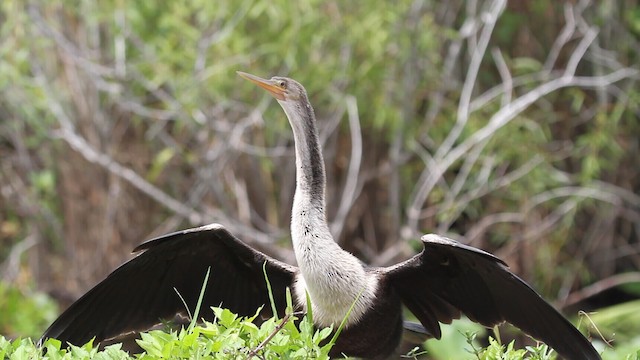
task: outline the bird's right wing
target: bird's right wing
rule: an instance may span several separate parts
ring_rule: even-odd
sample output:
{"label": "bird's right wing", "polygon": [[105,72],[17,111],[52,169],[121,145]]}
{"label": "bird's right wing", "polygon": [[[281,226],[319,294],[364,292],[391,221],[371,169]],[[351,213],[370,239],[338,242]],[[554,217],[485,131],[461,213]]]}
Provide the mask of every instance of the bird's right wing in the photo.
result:
{"label": "bird's right wing", "polygon": [[241,242],[220,225],[214,224],[178,232],[144,242],[133,251],[144,251],[118,268],[68,308],[43,334],[40,343],[48,337],[81,346],[95,336],[97,342],[120,336],[127,333],[143,331],[165,321],[169,321],[177,316],[186,317],[187,312],[180,296],[189,308],[189,312],[193,313],[200,293],[207,270],[212,269],[205,291],[200,316],[211,320],[213,316],[209,306],[222,306],[242,315],[253,315],[261,305],[267,313],[271,310],[263,269],[264,263],[273,291],[274,299],[279,312],[284,311],[286,287],[291,287],[297,268],[273,259]]}
{"label": "bird's right wing", "polygon": [[489,253],[431,233],[422,237],[424,249],[421,253],[402,263],[385,269],[389,282],[398,292],[403,302],[420,321],[431,335],[437,338],[441,335],[439,323],[449,323],[463,313],[472,320],[490,327],[505,321],[509,322],[535,338],[545,342],[564,357],[574,360],[584,359],[595,360],[601,358],[587,339],[567,320],[526,283],[510,271],[504,262]]}

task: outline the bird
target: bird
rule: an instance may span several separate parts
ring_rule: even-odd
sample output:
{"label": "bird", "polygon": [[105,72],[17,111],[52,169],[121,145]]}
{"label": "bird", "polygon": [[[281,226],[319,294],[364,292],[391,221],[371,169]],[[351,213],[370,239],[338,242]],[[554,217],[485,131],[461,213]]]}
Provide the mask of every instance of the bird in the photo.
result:
{"label": "bird", "polygon": [[[238,75],[265,90],[275,98],[286,114],[294,136],[296,180],[291,216],[290,230],[297,266],[280,261],[249,246],[219,224],[210,224],[169,234],[142,243],[134,249],[136,256],[119,267],[65,310],[42,335],[39,344],[49,337],[80,346],[93,338],[102,344],[118,342],[170,320],[188,318],[184,304],[196,304],[205,274],[210,268],[211,276],[204,290],[202,309],[220,305],[242,315],[252,315],[262,306],[263,317],[272,315],[265,275],[269,278],[275,308],[280,314],[285,310],[287,289],[291,292],[297,310],[308,311],[307,295],[316,327],[336,328],[350,312],[330,353],[330,357],[347,356],[369,359],[384,359],[390,357],[399,345],[404,328],[409,327],[403,317],[403,306],[419,321],[418,328],[431,338],[440,339],[442,335],[440,324],[448,324],[464,315],[473,321],[491,327],[506,321],[553,348],[562,357],[572,360],[601,358],[588,339],[530,286],[510,270],[505,262],[489,253],[437,234],[422,235],[423,251],[404,261],[388,267],[367,266],[352,254],[342,249],[332,236],[327,222],[325,192],[326,175],[315,115],[304,86],[290,78],[277,76],[267,79],[239,71]],[[205,311],[201,317],[213,319],[213,313]]]}

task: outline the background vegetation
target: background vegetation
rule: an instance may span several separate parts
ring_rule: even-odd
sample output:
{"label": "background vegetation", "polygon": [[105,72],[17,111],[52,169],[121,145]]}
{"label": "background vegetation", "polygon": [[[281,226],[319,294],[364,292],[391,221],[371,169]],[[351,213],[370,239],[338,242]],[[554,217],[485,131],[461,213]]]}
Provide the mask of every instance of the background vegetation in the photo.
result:
{"label": "background vegetation", "polygon": [[[235,76],[236,69],[267,77],[278,74],[294,77],[306,86],[318,116],[329,179],[328,194],[330,227],[341,245],[370,264],[385,265],[406,258],[419,249],[419,235],[434,231],[495,253],[509,263],[512,269],[572,317],[579,309],[592,310],[639,297],[640,189],[638,58],[640,53],[640,7],[633,1],[427,1],[370,1],[365,4],[327,0],[283,1],[252,0],[128,1],[65,0],[57,2],[4,0],[0,4],[0,275],[8,287],[27,297],[44,292],[56,299],[63,308],[130,256],[129,251],[142,240],[180,228],[218,221],[252,244],[283,260],[294,262],[287,233],[294,182],[292,136],[280,108],[268,96]],[[640,313],[638,302],[630,302],[603,326],[605,338],[617,345],[637,343],[638,325],[622,314]],[[36,335],[52,316],[48,309],[32,330],[4,325],[0,330],[6,336]],[[2,324],[15,324],[1,308]]]}

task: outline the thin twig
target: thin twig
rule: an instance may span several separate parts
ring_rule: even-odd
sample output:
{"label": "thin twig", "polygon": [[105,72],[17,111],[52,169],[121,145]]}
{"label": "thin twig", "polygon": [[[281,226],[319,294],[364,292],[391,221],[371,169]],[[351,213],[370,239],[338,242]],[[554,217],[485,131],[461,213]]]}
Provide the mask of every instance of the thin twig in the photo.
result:
{"label": "thin twig", "polygon": [[257,347],[250,351],[245,359],[248,360],[252,359],[255,356],[266,346],[277,333],[281,331],[284,326],[288,323],[291,318],[295,313],[293,314],[286,314],[278,325],[274,329]]}
{"label": "thin twig", "polygon": [[501,101],[501,105],[504,106],[511,102],[512,95],[513,89],[513,79],[501,51],[497,48],[493,48],[491,51],[493,58],[502,80],[503,92],[503,97]]}

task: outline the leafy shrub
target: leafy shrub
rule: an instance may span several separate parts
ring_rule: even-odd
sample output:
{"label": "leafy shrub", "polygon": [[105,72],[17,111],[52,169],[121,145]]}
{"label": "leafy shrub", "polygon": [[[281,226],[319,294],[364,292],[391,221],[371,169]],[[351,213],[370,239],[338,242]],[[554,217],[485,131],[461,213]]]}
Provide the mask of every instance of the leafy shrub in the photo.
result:
{"label": "leafy shrub", "polygon": [[0,281],[0,333],[10,335],[37,336],[56,316],[58,311],[57,306],[54,301],[45,294],[40,292],[35,292],[30,289],[23,289]]}

